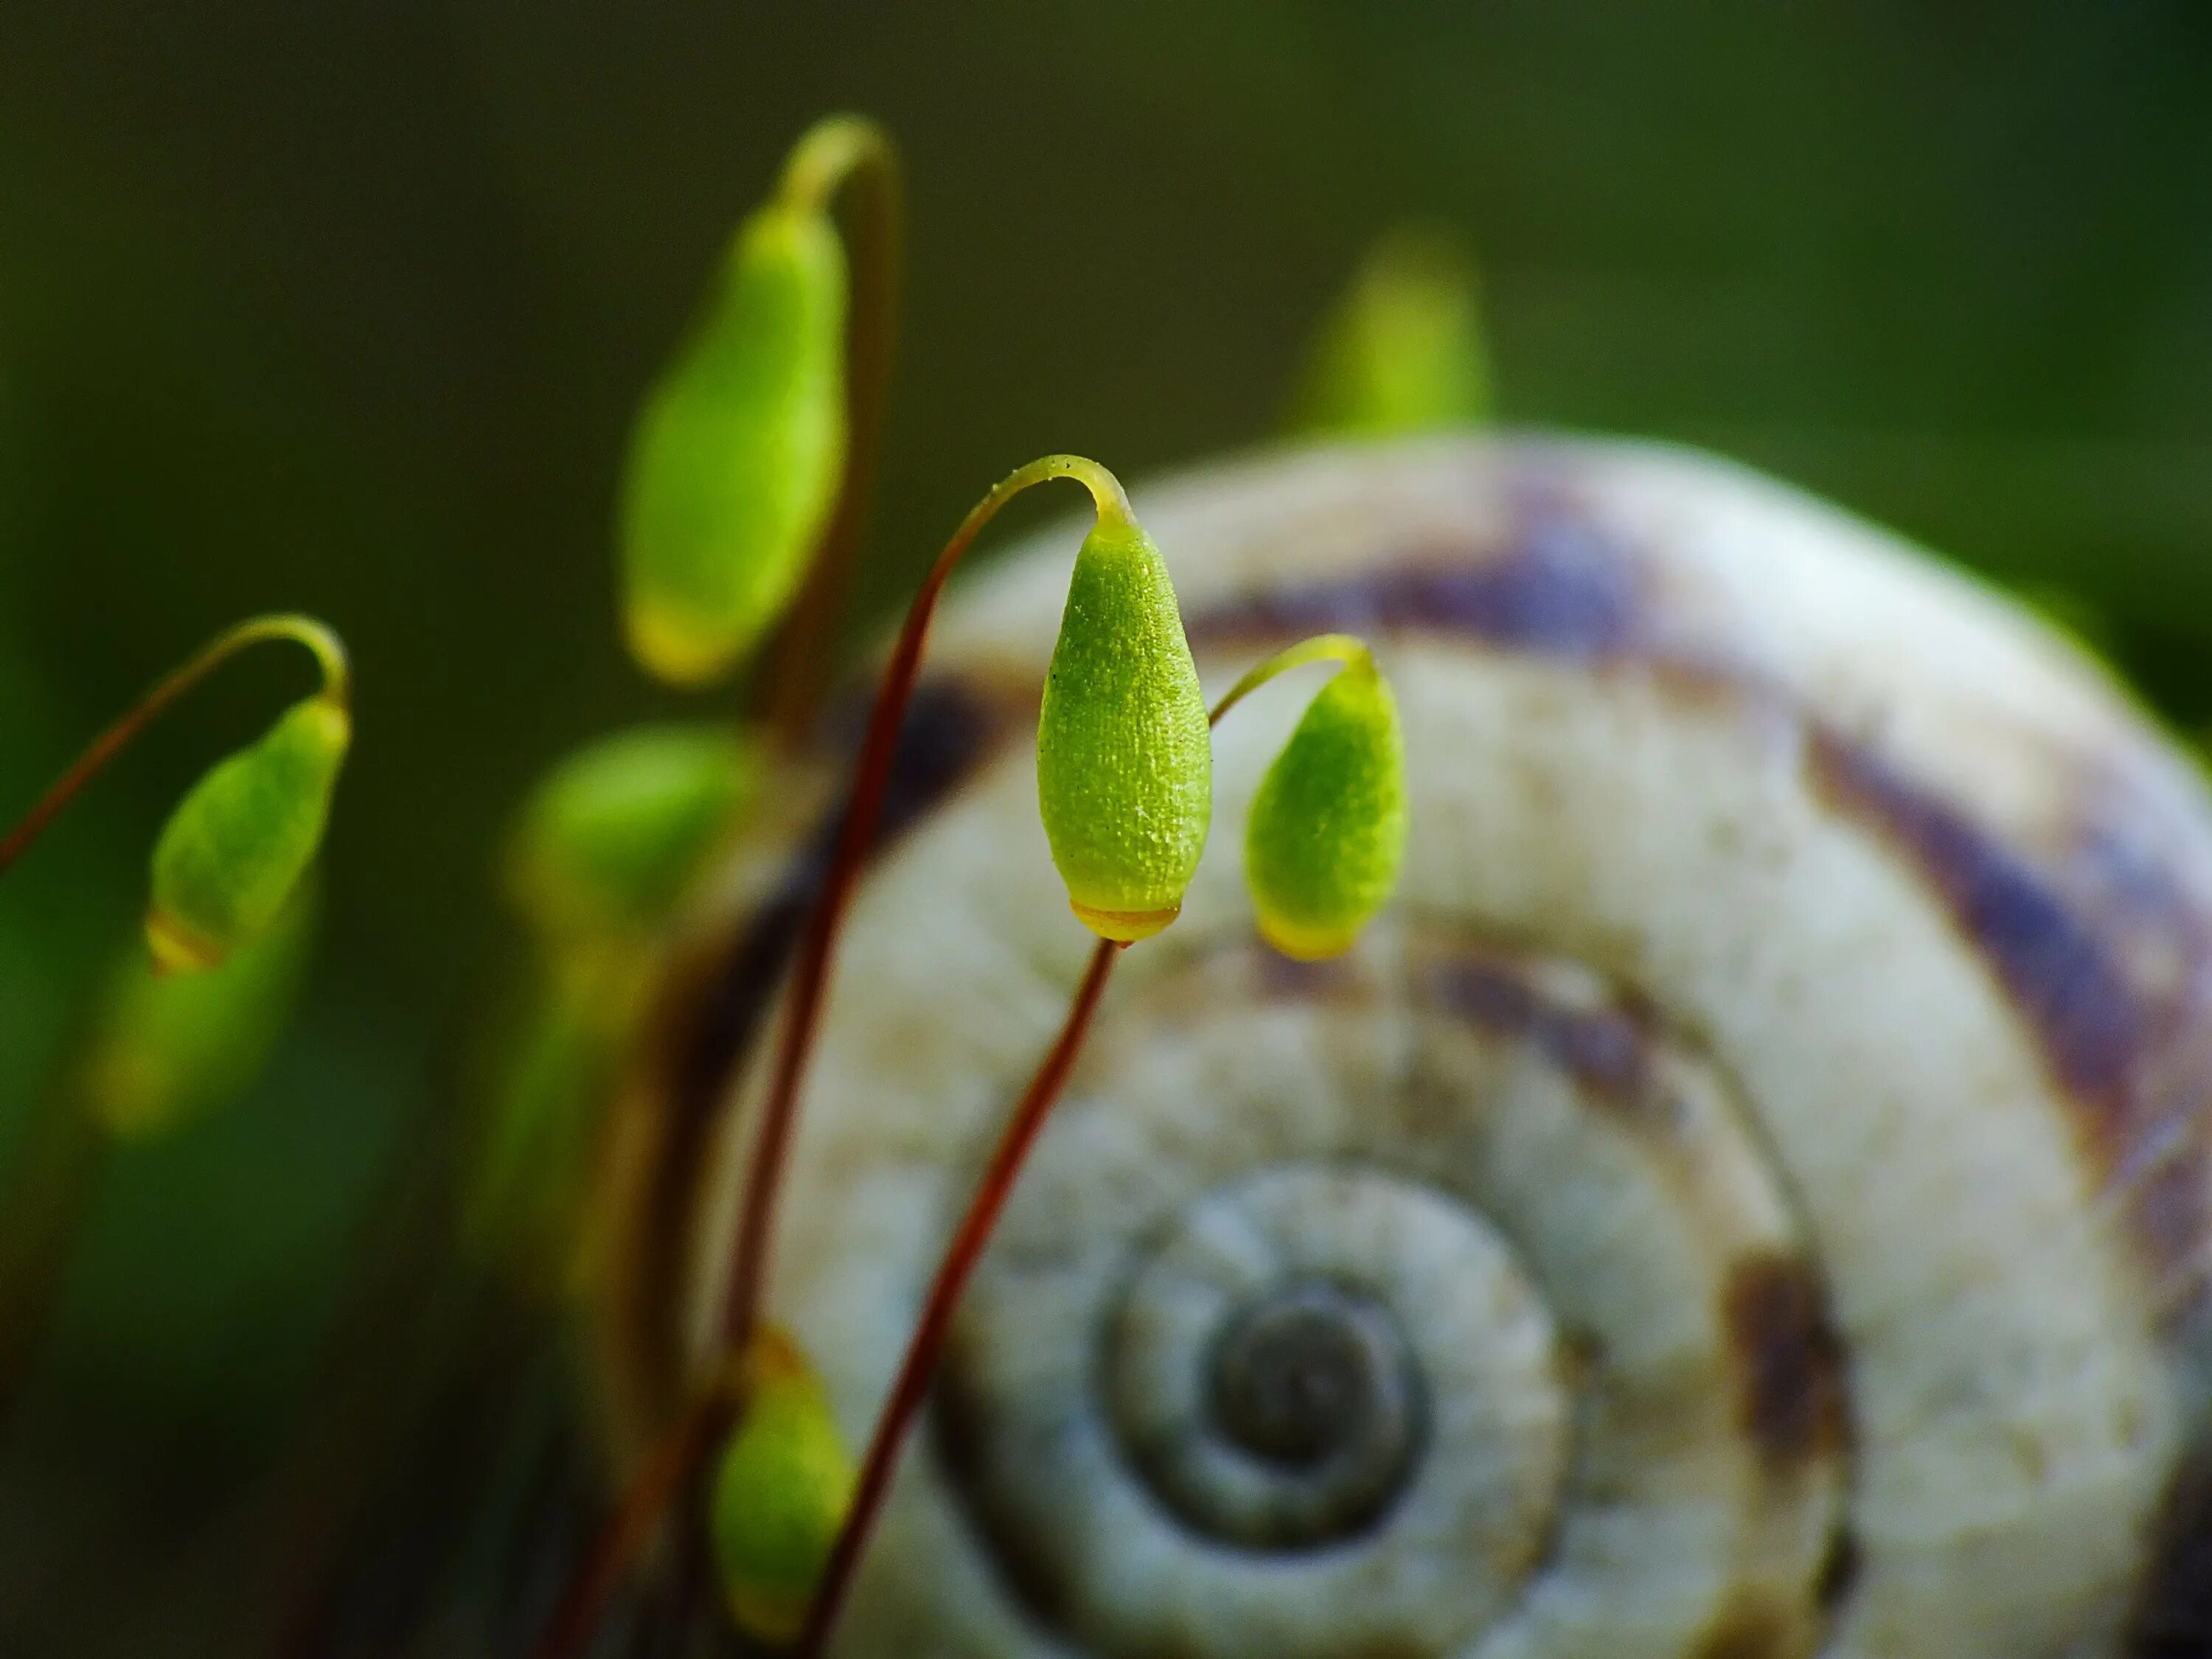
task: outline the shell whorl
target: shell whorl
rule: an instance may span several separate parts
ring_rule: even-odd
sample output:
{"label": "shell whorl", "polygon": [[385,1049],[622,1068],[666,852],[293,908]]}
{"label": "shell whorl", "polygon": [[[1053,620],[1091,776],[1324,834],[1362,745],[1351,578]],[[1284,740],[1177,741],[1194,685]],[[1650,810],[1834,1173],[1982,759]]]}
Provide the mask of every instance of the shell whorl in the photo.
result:
{"label": "shell whorl", "polygon": [[[1215,836],[1175,929],[1127,955],[1085,1058],[965,1303],[925,1440],[908,1455],[839,1651],[863,1654],[1875,1656],[2118,1656],[2206,1629],[2175,1539],[2205,1522],[2191,1468],[2207,1398],[2207,1092],[2212,1092],[2212,817],[2197,782],[2094,666],[2002,602],[1843,515],[1709,459],[1651,447],[1559,441],[1460,441],[1308,454],[1199,476],[1139,500],[1174,570],[1209,690],[1291,637],[1340,629],[1370,638],[1399,691],[1411,823],[1400,901],[1342,963],[1297,968],[1255,943],[1229,834]],[[947,607],[890,827],[854,910],[809,1097],[772,1300],[818,1359],[849,1431],[870,1420],[933,1261],[1006,1105],[1054,1024],[1083,961],[1037,825],[1030,738],[1073,539],[1048,537]],[[664,1415],[699,1342],[780,975],[812,869],[804,829],[763,829],[665,981],[661,1035],[630,1090],[609,1308],[611,1383],[632,1418]],[[1218,824],[1236,825],[1297,709],[1288,696],[1217,733]],[[825,806],[818,779],[783,792],[794,820]]]}

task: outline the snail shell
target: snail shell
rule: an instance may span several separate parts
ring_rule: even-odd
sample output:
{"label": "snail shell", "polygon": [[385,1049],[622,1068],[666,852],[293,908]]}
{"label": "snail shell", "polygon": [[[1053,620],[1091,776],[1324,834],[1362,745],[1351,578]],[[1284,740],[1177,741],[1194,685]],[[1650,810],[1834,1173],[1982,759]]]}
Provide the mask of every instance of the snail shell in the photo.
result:
{"label": "snail shell", "polygon": [[[2206,1397],[2207,1091],[2212,1085],[2212,820],[2200,782],[2093,663],[2003,600],[1841,514],[1707,458],[1618,442],[1506,439],[1303,453],[1200,473],[1138,499],[1173,568],[1210,693],[1271,648],[1323,629],[1369,637],[1398,691],[1406,731],[1411,826],[1401,896],[1347,958],[1298,968],[1255,942],[1232,832],[1216,835],[1176,927],[1125,957],[1083,1060],[967,1298],[934,1400],[865,1568],[839,1650],[851,1655],[1377,1656],[2001,1656],[2204,1652],[2211,1507],[2196,1469]],[[1085,957],[1037,825],[1031,736],[1073,538],[1050,534],[969,587],[942,618],[881,845],[852,916],[796,1152],[771,1301],[820,1362],[848,1433],[870,1423],[934,1261],[1010,1102],[1055,1027]],[[659,1027],[628,1097],[605,1324],[617,1415],[647,1433],[697,1365],[784,963],[818,866],[831,775],[799,768],[665,973]],[[1217,732],[1218,824],[1233,829],[1304,699],[1285,690]]]}

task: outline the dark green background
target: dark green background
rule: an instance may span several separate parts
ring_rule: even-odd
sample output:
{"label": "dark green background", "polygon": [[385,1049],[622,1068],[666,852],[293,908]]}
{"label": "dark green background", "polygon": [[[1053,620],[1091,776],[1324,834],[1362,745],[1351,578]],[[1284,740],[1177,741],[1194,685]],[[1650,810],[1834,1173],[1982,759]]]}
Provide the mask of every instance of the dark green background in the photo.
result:
{"label": "dark green background", "polygon": [[[1409,213],[1458,223],[1481,252],[1504,407],[1513,420],[1675,436],[1762,464],[1985,568],[2085,597],[2119,656],[2185,725],[2212,714],[2212,8],[2172,3],[1371,3],[453,5],[12,0],[0,9],[0,817],[12,811],[150,677],[228,619],[271,605],[313,607],[343,629],[359,659],[359,738],[329,856],[329,928],[311,1000],[267,1082],[234,1111],[114,1168],[75,1279],[53,1365],[0,1458],[0,1650],[98,1654],[227,1651],[208,1588],[253,1515],[238,1498],[276,1445],[393,1151],[424,1137],[497,936],[485,879],[495,829],[524,782],[575,738],[678,702],[645,690],[615,647],[606,526],[617,454],[634,398],[683,324],[726,234],[809,119],[842,105],[878,113],[906,145],[915,222],[904,369],[893,408],[872,596],[878,610],[985,483],[1029,455],[1073,447],[1133,475],[1254,442],[1273,421],[1305,331],[1372,232]],[[168,800],[305,676],[279,652],[235,672],[117,772],[0,890],[0,1111],[30,1099],[88,973],[133,924],[145,847]]]}

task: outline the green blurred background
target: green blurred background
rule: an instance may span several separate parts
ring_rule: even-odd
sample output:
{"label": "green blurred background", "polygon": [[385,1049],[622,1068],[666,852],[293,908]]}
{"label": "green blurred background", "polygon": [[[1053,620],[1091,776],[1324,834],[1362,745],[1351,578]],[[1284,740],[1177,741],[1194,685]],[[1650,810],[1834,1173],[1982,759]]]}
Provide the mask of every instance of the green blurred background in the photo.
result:
{"label": "green blurred background", "polygon": [[[41,1382],[0,1446],[0,1652],[228,1652],[211,1583],[237,1553],[397,1155],[430,1133],[500,935],[487,878],[496,830],[527,780],[575,739],[682,702],[648,691],[617,651],[606,525],[633,402],[684,324],[726,234],[811,118],[841,106],[877,113],[904,143],[913,191],[911,283],[867,597],[878,613],[983,484],[1030,454],[1073,447],[1133,476],[1255,442],[1275,422],[1308,330],[1375,231],[1412,214],[1462,227],[1481,256],[1502,407],[1512,421],[1667,435],[1733,453],[2008,579],[2069,592],[2157,704],[2192,731],[2212,717],[2212,6],[2167,3],[1409,3],[637,5],[13,0],[0,9],[0,818],[12,815],[144,682],[228,619],[277,605],[315,609],[356,652],[359,738],[328,857],[327,927],[307,1006],[251,1099],[109,1170]],[[135,921],[149,839],[185,782],[307,677],[275,652],[232,672],[100,786],[0,890],[0,1142],[37,1092],[93,973]]]}

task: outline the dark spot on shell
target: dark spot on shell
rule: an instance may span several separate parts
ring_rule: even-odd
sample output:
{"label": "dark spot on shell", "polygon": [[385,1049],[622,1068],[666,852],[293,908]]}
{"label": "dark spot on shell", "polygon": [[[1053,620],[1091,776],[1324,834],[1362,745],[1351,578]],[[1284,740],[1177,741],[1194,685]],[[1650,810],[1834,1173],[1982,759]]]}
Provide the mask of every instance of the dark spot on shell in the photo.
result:
{"label": "dark spot on shell", "polygon": [[1517,506],[1510,544],[1489,556],[1473,558],[1460,546],[1430,555],[1415,550],[1352,576],[1254,593],[1198,616],[1188,631],[1194,642],[1220,643],[1253,637],[1344,631],[1371,636],[1401,631],[1442,631],[1553,657],[1593,661],[1626,653],[1638,642],[1644,608],[1636,563],[1612,535],[1556,493],[1528,493]]}
{"label": "dark spot on shell", "polygon": [[[844,807],[842,781],[836,804],[785,872],[776,888],[751,914],[721,957],[687,980],[689,1003],[664,1015],[665,1137],[655,1158],[644,1214],[671,1217],[689,1215],[696,1182],[729,1081],[754,1044],[821,884]],[[871,853],[878,854],[918,822],[988,758],[1012,727],[1004,710],[956,678],[940,677],[917,686],[896,750]],[[636,1353],[655,1356],[653,1387],[665,1397],[676,1387],[675,1358],[662,1319],[682,1303],[678,1291],[689,1225],[651,1226],[632,1284],[631,1318],[653,1328],[634,1330]]]}
{"label": "dark spot on shell", "polygon": [[1562,1004],[1506,965],[1481,957],[1463,957],[1437,964],[1431,971],[1431,993],[1443,1006],[1488,1030],[1528,1040],[1596,1097],[1616,1106],[1636,1107],[1650,1098],[1655,1033],[1637,1015],[1622,1007],[1577,1007]]}
{"label": "dark spot on shell", "polygon": [[1796,1255],[1765,1252],[1746,1257],[1732,1267],[1723,1294],[1723,1321],[1728,1345],[1739,1372],[1739,1422],[1759,1449],[1771,1474],[1786,1477],[1808,1462],[1837,1452],[1844,1440],[1844,1421],[1839,1347],[1828,1322],[1825,1296],[1809,1266]]}
{"label": "dark spot on shell", "polygon": [[1838,1527],[1831,1538],[1814,1583],[1815,1604],[1823,1613],[1832,1613],[1849,1598],[1858,1583],[1863,1567],[1863,1554],[1855,1533],[1847,1526]]}
{"label": "dark spot on shell", "polygon": [[2130,1659],[2201,1659],[2212,1653],[2212,1445],[2200,1444],[2173,1480],[2153,1534],[2151,1553],[2122,1651]]}
{"label": "dark spot on shell", "polygon": [[1758,1601],[1741,1601],[1728,1607],[1692,1651],[1694,1659],[1795,1659],[1804,1651],[1799,1621],[1786,1612]]}

